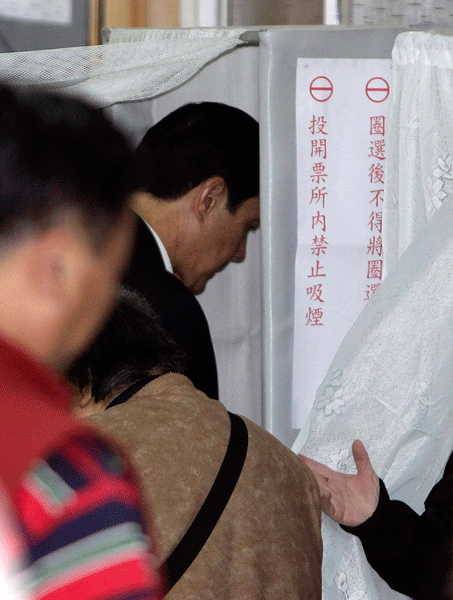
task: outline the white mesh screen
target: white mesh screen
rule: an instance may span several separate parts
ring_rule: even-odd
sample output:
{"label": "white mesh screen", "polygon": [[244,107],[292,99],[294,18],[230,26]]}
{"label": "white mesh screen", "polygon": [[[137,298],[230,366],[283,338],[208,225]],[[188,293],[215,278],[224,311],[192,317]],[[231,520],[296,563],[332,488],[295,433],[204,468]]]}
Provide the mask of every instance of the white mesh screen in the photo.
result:
{"label": "white mesh screen", "polygon": [[37,51],[0,54],[0,78],[5,82],[16,84],[36,84],[85,96],[101,108],[120,102],[149,99],[177,87],[192,77],[206,64],[218,56],[242,43],[239,36],[245,29],[229,29],[219,30],[209,29],[204,32],[188,30],[144,30],[144,39],[127,43],[111,43],[101,46],[55,49]]}

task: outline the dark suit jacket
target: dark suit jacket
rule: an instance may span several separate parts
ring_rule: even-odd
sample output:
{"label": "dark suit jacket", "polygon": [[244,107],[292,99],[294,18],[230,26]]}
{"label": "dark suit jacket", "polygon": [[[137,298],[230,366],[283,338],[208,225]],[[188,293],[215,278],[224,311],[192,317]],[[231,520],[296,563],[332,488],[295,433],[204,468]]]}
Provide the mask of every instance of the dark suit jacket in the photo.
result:
{"label": "dark suit jacket", "polygon": [[160,317],[165,329],[187,354],[187,366],[186,373],[196,388],[201,390],[210,398],[218,399],[218,386],[216,362],[208,324],[201,306],[193,293],[174,275],[166,270],[160,251],[152,234],[144,222],[139,218],[136,242],[131,262],[123,283],[131,289],[139,292],[150,302]]}

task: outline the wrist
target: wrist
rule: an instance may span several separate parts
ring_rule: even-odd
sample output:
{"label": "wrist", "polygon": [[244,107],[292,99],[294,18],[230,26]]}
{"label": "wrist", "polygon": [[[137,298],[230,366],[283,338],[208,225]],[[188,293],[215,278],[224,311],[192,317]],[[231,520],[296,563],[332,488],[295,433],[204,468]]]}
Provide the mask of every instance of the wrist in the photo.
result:
{"label": "wrist", "polygon": [[390,500],[387,490],[383,481],[379,478],[379,488],[377,504],[373,512],[369,517],[364,519],[361,523],[354,526],[341,525],[342,529],[359,537],[363,534],[374,534],[374,531],[379,532],[381,525],[381,519],[386,509],[386,507]]}

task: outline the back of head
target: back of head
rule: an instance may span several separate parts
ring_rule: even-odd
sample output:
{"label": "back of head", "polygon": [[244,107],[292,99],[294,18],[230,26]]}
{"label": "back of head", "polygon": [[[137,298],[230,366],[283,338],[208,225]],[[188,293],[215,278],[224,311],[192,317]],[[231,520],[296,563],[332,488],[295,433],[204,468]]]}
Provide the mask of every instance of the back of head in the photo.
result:
{"label": "back of head", "polygon": [[124,138],[100,111],[79,100],[44,91],[25,91],[0,85],[0,238],[7,239],[27,228],[44,228],[59,210],[68,208],[77,210],[83,222],[89,229],[94,242],[100,243],[109,229],[123,211],[127,196],[137,188],[137,173],[135,156]]}
{"label": "back of head", "polygon": [[91,346],[74,364],[68,374],[70,380],[82,391],[86,386],[91,386],[91,394],[96,401],[103,400],[110,392],[131,384],[146,376],[152,371],[157,373],[176,372],[184,372],[185,354],[162,328],[158,317],[143,297],[137,293],[123,288],[117,305],[105,327]]}
{"label": "back of head", "polygon": [[148,130],[137,149],[137,154],[143,163],[144,175],[144,186],[147,192],[160,199],[167,200],[176,200],[204,181],[213,176],[222,176],[227,184],[229,208],[233,211],[245,200],[259,195],[259,126],[256,120],[240,109],[220,103],[208,102],[186,104],[168,115]]}

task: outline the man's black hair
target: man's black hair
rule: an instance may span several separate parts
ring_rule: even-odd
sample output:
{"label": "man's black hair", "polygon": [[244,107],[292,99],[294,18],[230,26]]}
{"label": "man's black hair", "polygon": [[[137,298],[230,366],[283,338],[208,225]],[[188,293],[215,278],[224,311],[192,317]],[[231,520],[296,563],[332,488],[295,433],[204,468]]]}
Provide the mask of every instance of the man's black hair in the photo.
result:
{"label": "man's black hair", "polygon": [[228,207],[233,213],[245,200],[259,195],[259,126],[256,120],[240,109],[220,103],[210,102],[185,104],[169,114],[148,130],[137,149],[137,155],[142,160],[144,175],[143,186],[151,195],[164,200],[176,200],[204,181],[213,176],[220,176],[224,178],[228,191]]}
{"label": "man's black hair", "polygon": [[130,385],[148,375],[152,370],[156,369],[163,373],[169,372],[184,373],[185,354],[167,334],[161,325],[158,317],[144,298],[135,292],[122,287],[118,303],[105,327],[87,351],[74,363],[68,374],[68,379],[82,391],[87,386],[91,386],[91,394],[96,402],[102,400],[111,392],[121,387]]}
{"label": "man's black hair", "polygon": [[103,113],[80,100],[63,96],[47,91],[28,91],[0,85],[0,237],[6,238],[28,227],[45,227],[60,208],[76,209],[84,225],[88,230],[94,243],[102,244],[110,227],[122,213],[127,196],[138,187],[138,174],[135,155],[125,138],[113,126]]}

